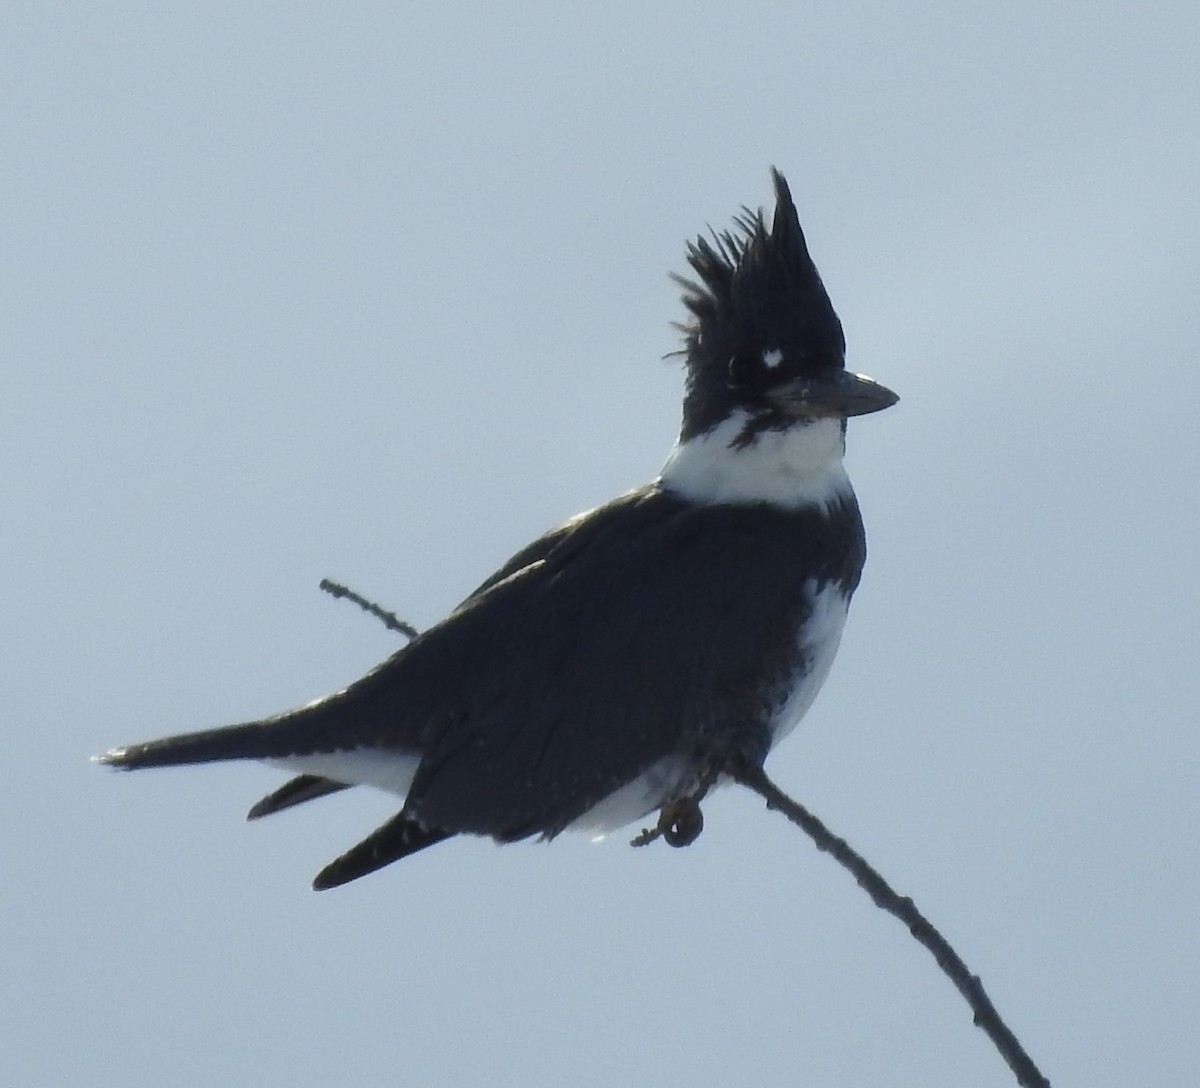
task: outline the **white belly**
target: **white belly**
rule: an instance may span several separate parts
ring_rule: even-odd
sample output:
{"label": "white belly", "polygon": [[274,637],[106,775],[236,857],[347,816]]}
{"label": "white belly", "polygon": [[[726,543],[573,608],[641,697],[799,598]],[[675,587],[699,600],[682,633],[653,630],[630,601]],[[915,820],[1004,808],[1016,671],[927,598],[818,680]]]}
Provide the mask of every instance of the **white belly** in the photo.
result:
{"label": "white belly", "polygon": [[796,679],[792,689],[770,723],[772,748],[794,728],[811,706],[828,675],[838,648],[848,611],[849,599],[837,583],[828,583],[818,589],[816,584],[810,582],[805,589],[813,596],[813,608],[809,619],[799,633],[798,640],[806,667]]}

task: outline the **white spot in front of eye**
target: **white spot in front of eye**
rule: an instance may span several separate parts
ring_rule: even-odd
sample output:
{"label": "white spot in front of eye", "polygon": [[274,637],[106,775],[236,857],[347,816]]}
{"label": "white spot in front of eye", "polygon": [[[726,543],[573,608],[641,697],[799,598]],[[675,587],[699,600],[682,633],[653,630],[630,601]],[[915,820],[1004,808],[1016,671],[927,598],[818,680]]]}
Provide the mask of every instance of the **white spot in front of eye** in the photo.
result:
{"label": "white spot in front of eye", "polygon": [[777,348],[765,350],[762,354],[762,361],[765,367],[772,370],[778,367],[782,361],[783,357],[782,351]]}

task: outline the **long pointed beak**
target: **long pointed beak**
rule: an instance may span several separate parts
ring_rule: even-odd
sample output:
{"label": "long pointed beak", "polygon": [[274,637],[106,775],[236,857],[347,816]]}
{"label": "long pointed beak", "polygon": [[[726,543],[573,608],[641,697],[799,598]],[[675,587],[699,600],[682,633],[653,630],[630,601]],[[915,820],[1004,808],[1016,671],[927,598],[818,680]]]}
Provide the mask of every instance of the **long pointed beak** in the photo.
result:
{"label": "long pointed beak", "polygon": [[900,398],[893,391],[867,376],[842,370],[826,376],[796,379],[771,391],[770,398],[781,409],[797,416],[839,417],[843,418],[868,414],[883,410],[896,404]]}

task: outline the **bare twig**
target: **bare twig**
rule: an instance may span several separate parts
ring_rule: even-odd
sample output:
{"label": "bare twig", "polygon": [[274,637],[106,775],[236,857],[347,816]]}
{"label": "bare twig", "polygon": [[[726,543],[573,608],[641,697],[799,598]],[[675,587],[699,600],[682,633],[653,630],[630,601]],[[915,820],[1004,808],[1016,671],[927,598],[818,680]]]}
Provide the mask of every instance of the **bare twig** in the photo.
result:
{"label": "bare twig", "polygon": [[360,606],[364,610],[381,620],[388,629],[398,632],[410,640],[416,638],[419,633],[415,627],[400,619],[393,613],[372,602],[345,586],[323,578],[319,585],[319,589],[328,593],[336,599],[345,598]]}
{"label": "bare twig", "polygon": [[939,966],[960,992],[972,1010],[975,1024],[987,1034],[1015,1075],[1021,1088],[1049,1088],[1049,1083],[1003,1021],[986,993],[978,976],[972,974],[951,946],[915,906],[911,898],[899,895],[871,865],[842,839],[832,834],[819,819],[777,787],[760,767],[733,766],[727,769],[730,776],[763,798],[769,808],[780,812],[809,835],[819,850],[828,853],[854,876],[858,884],[869,894],[876,905],[894,916],[907,926],[912,936],[932,954]]}
{"label": "bare twig", "polygon": [[[1017,1078],[1020,1088],[1050,1088],[1050,1084],[1000,1017],[977,976],[971,973],[958,954],[916,907],[911,898],[899,895],[863,857],[830,831],[815,815],[776,786],[761,768],[732,760],[728,765],[709,771],[694,794],[663,807],[656,828],[643,830],[631,843],[641,847],[661,837],[674,846],[687,846],[698,837],[704,824],[699,804],[717,777],[718,770],[762,797],[770,809],[781,812],[811,838],[819,850],[828,853],[849,871],[877,905],[904,923],[914,938],[932,954],[941,969],[963,996],[972,1011],[974,1023],[986,1033]],[[347,598],[381,620],[390,629],[412,639],[419,634],[416,628],[344,586],[323,578],[319,588],[337,598]]]}

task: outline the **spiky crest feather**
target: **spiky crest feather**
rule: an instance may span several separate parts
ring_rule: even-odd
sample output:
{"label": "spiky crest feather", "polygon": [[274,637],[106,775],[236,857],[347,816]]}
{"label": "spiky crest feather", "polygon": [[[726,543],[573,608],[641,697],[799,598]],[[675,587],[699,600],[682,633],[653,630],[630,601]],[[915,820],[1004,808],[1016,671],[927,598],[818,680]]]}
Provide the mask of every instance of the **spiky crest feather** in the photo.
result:
{"label": "spiky crest feather", "polygon": [[683,289],[682,300],[692,319],[676,325],[684,335],[683,355],[688,365],[688,395],[685,399],[683,437],[703,433],[727,415],[734,400],[746,395],[727,388],[731,364],[752,371],[760,367],[765,353],[780,351],[782,363],[768,377],[775,380],[824,374],[844,368],[845,344],[841,326],[812,260],[787,183],[778,170],[771,169],[777,207],[769,227],[763,211],[743,208],[730,229],[698,238],[687,247],[687,260],[697,278],[673,277]]}

